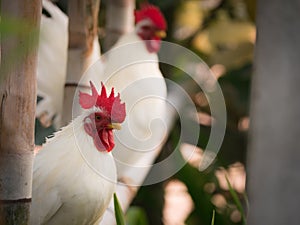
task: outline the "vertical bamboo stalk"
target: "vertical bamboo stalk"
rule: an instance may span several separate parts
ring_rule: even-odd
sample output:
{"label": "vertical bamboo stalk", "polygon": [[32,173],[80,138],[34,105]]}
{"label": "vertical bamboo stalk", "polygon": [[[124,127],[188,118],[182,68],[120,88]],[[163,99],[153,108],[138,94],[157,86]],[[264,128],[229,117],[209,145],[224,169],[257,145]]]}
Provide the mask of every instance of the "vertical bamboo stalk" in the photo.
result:
{"label": "vertical bamboo stalk", "polygon": [[105,50],[109,50],[117,41],[120,37],[121,36],[134,30],[134,18],[135,0],[109,0],[111,1],[107,1],[106,18],[106,25],[105,29],[106,33],[104,41],[104,48]]}
{"label": "vertical bamboo stalk", "polygon": [[63,112],[62,119],[62,125],[65,125],[71,121],[72,117],[72,108],[74,96],[77,86],[77,85],[81,78],[83,73],[90,64],[90,58],[93,53],[94,41],[97,37],[98,23],[98,17],[100,2],[100,0],[74,0],[68,2],[69,26],[69,45],[67,67],[67,74],[65,87],[64,100]]}
{"label": "vertical bamboo stalk", "polygon": [[[29,218],[29,211],[31,198],[32,170],[34,142],[34,129],[36,98],[36,79],[37,49],[31,44],[38,40],[35,32],[22,27],[19,28],[24,31],[13,36],[1,39],[1,71],[0,94],[0,202],[0,224],[28,224]],[[26,22],[34,28],[38,29],[41,15],[41,4],[40,0],[1,0],[1,16],[4,17],[14,18]],[[16,48],[21,48],[25,50],[17,61],[11,62],[11,52],[16,50]],[[29,36],[29,40],[23,39],[26,34]]]}

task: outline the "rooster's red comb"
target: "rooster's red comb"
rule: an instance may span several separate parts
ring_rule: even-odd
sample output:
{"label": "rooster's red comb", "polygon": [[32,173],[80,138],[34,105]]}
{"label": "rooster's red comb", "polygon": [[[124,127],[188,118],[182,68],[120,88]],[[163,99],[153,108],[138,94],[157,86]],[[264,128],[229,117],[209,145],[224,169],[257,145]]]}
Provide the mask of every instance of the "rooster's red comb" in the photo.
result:
{"label": "rooster's red comb", "polygon": [[135,13],[135,23],[137,23],[145,19],[149,19],[156,25],[158,29],[162,30],[166,30],[167,27],[165,19],[159,8],[153,5],[149,4],[143,4],[140,10],[136,10]]}
{"label": "rooster's red comb", "polygon": [[79,92],[79,102],[82,108],[85,109],[89,109],[95,106],[100,108],[110,114],[112,122],[115,122],[120,123],[124,121],[126,116],[125,105],[125,103],[121,103],[120,95],[118,92],[117,96],[114,96],[114,88],[112,88],[111,93],[109,96],[107,96],[106,89],[103,83],[101,83],[102,88],[101,91],[100,96],[98,93],[93,83],[90,80],[91,91],[92,89],[92,95],[85,93]]}

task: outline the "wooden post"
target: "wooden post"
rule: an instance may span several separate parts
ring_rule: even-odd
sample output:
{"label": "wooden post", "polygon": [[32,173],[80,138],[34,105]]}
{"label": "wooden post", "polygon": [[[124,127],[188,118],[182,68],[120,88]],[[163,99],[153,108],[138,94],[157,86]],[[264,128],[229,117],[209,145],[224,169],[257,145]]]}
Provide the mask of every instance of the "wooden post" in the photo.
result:
{"label": "wooden post", "polygon": [[109,0],[111,1],[106,1],[106,22],[105,31],[104,48],[105,50],[109,50],[117,41],[121,36],[134,30],[134,18],[135,0]]}
{"label": "wooden post", "polygon": [[[19,225],[28,224],[29,220],[29,212],[31,197],[32,175],[33,152],[34,146],[34,129],[36,98],[36,70],[37,58],[35,45],[30,45],[24,39],[24,33],[20,33],[1,40],[1,71],[0,94],[0,224],[17,224]],[[41,15],[41,4],[40,0],[1,0],[1,17],[4,18],[8,17],[17,19],[23,22],[28,22],[34,29],[38,29]],[[16,47],[21,48],[25,50],[17,61],[11,62],[10,56],[12,51],[16,51]],[[29,42],[31,43],[37,40],[36,32],[32,30],[23,30],[26,34],[31,34]]]}
{"label": "wooden post", "polygon": [[[62,120],[62,125],[66,125],[71,121],[72,117],[72,108],[74,96],[78,83],[87,67],[91,64],[91,57],[93,53],[94,43],[95,38],[97,38],[98,24],[98,16],[100,4],[100,0],[73,0],[68,2],[69,28],[69,45],[67,67],[67,74],[65,87],[64,100]],[[99,53],[100,56],[100,50]]]}
{"label": "wooden post", "polygon": [[252,83],[250,143],[248,157],[248,172],[247,177],[250,205],[248,225],[257,225],[270,224],[274,225],[291,224],[299,224],[300,218],[299,210],[300,206],[299,194],[300,186],[300,144],[299,140],[300,128],[299,118],[300,114],[299,88],[300,80],[300,66],[299,62],[300,54],[300,13],[300,5],[298,0],[292,0],[287,3],[280,0],[262,0],[257,2],[257,40],[255,60],[255,72]]}

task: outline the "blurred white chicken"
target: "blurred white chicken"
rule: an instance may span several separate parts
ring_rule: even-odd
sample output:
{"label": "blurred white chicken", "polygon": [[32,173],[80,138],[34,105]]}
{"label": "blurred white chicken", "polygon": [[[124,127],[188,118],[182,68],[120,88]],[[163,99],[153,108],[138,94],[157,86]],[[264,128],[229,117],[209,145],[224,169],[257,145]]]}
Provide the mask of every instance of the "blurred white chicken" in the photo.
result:
{"label": "blurred white chicken", "polygon": [[120,125],[124,120],[126,115],[125,110],[125,104],[121,102],[120,95],[114,96],[114,91],[112,90],[110,96],[107,96],[105,87],[103,85],[100,96],[91,82],[92,95],[80,93],[79,100],[81,106],[85,111],[71,123],[58,132],[46,142],[35,158],[33,170],[33,178],[32,199],[30,219],[30,225],[61,225],[65,224],[80,225],[91,225],[99,222],[111,199],[115,189],[116,177],[116,170],[113,158],[110,152],[114,147],[113,128],[119,129]]}
{"label": "blurred white chicken", "polygon": [[[54,117],[54,124],[58,129],[61,118],[62,104],[64,87],[66,76],[66,71],[68,40],[68,17],[56,6],[48,0],[43,0],[43,9],[49,13],[49,17],[42,15],[41,19],[40,34],[40,38],[38,52],[37,77],[37,82],[38,86],[37,93],[43,99],[38,102],[36,109],[36,115],[41,121],[44,126],[51,125],[51,121]],[[59,37],[59,41],[54,41],[58,39]]]}
{"label": "blurred white chicken", "polygon": [[[36,109],[36,117],[39,118],[43,125],[47,127],[53,122],[54,127],[58,130],[61,126],[62,110],[63,104],[64,88],[66,81],[67,58],[68,48],[68,18],[58,7],[48,0],[42,0],[43,7],[49,16],[42,15],[41,19],[40,34],[38,53],[37,78],[37,87],[38,85],[37,94],[42,98],[38,103]],[[87,67],[100,59],[100,46],[98,41],[98,37],[96,35],[93,46],[93,50],[86,61]],[[97,64],[96,69],[99,74],[102,69],[102,67],[99,62]],[[89,85],[88,81],[95,79],[87,79],[80,84],[85,86]]]}

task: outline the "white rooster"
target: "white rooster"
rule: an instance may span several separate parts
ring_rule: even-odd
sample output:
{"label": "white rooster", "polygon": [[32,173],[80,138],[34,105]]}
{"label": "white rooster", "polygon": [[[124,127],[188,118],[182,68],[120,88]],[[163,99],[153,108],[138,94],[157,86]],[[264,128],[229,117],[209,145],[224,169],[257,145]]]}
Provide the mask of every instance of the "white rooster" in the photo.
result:
{"label": "white rooster", "polygon": [[119,93],[116,97],[113,89],[108,97],[106,93],[106,89],[103,84],[100,96],[91,81],[92,95],[84,93],[80,93],[79,100],[81,107],[86,111],[71,123],[55,134],[52,138],[48,139],[46,143],[36,156],[33,169],[33,183],[32,200],[30,220],[30,225],[61,225],[65,224],[80,225],[90,225],[100,221],[101,217],[110,201],[115,188],[116,178],[116,170],[113,157],[110,152],[114,147],[113,128],[119,129],[120,125],[124,120],[126,115],[125,110],[125,104],[121,102]]}

